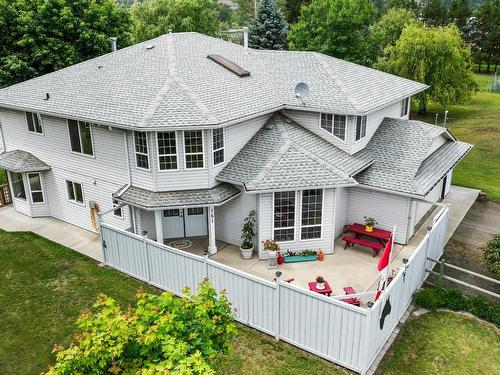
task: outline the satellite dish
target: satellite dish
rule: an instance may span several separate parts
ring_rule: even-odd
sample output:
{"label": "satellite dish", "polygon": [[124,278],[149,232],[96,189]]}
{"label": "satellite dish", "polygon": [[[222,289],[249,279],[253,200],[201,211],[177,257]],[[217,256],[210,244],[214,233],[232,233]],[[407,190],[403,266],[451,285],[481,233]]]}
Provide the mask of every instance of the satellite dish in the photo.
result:
{"label": "satellite dish", "polygon": [[300,99],[303,105],[305,105],[304,98],[308,95],[309,91],[309,86],[305,83],[303,82],[299,82],[295,87],[295,94],[296,98]]}

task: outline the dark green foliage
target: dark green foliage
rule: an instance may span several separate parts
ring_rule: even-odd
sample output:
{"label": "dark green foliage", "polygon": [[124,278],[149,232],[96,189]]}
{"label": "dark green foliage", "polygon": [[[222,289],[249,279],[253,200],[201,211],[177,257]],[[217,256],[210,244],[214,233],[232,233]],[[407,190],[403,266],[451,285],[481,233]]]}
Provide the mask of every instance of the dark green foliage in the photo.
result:
{"label": "dark green foliage", "polygon": [[429,25],[436,26],[446,26],[449,22],[448,13],[448,9],[446,5],[443,0],[426,0],[422,8],[421,13],[421,17],[424,22]]}
{"label": "dark green foliage", "polygon": [[413,14],[417,14],[418,10],[419,10],[419,6],[416,0],[389,0],[387,6],[388,9],[393,8],[410,10]]}
{"label": "dark green foliage", "polygon": [[470,0],[452,0],[449,9],[449,16],[450,22],[454,22],[461,31],[464,32],[466,28],[467,22],[471,15],[472,15],[472,11],[470,7]]}
{"label": "dark green foliage", "polygon": [[313,0],[310,5],[303,7],[301,13],[299,21],[291,27],[289,35],[289,47],[293,50],[301,50],[316,51],[336,57],[365,65],[372,65],[377,53],[368,39],[369,28],[375,17],[375,9],[368,0]]}
{"label": "dark green foliage", "polygon": [[273,0],[261,0],[260,4],[257,11],[257,15],[252,24],[249,31],[249,46],[253,48],[273,50],[282,50],[287,48],[287,44],[288,24]]}
{"label": "dark green foliage", "polygon": [[500,278],[500,234],[497,234],[492,236],[492,237],[483,248],[483,254],[485,263],[487,267],[490,271],[494,273]]}
{"label": "dark green foliage", "polygon": [[477,17],[476,28],[473,32],[474,34],[473,49],[474,53],[480,55],[480,59],[487,64],[487,71],[490,71],[490,64],[498,65],[500,62],[500,0],[485,0],[481,6],[477,10],[474,15]]}
{"label": "dark green foliage", "polygon": [[0,87],[9,85],[60,69],[72,64],[80,62],[111,51],[108,38],[112,36],[117,37],[119,46],[126,46],[129,42],[128,36],[130,24],[129,14],[126,8],[118,7],[113,0],[46,0],[42,1],[24,0],[0,0]]}
{"label": "dark green foliage", "polygon": [[455,290],[450,288],[444,288],[434,287],[419,290],[415,295],[415,299],[418,306],[432,310],[440,308],[445,308],[456,311],[466,311],[472,313],[480,318],[491,322],[500,327],[500,302],[496,301],[494,302],[481,296],[466,296]]}
{"label": "dark green foliage", "polygon": [[289,24],[293,24],[297,22],[300,16],[301,7],[304,5],[309,5],[311,1],[312,0],[285,0],[285,13],[287,20]]}

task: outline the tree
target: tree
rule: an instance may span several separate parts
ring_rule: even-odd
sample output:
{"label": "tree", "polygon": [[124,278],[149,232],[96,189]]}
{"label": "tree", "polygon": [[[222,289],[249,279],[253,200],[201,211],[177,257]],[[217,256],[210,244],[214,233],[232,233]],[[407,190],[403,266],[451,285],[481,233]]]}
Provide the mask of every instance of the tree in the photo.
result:
{"label": "tree", "polygon": [[257,0],[234,0],[238,6],[234,13],[234,23],[243,26],[250,25],[256,13],[256,9],[258,2]]}
{"label": "tree", "polygon": [[443,0],[426,0],[422,8],[421,18],[426,24],[434,26],[444,26],[449,23],[448,10],[446,5]]}
{"label": "tree", "polygon": [[472,16],[472,11],[469,4],[471,0],[451,0],[449,11],[449,20],[455,23],[462,33],[465,31],[468,20]]}
{"label": "tree", "polygon": [[463,103],[469,101],[473,93],[477,91],[478,86],[471,70],[471,52],[462,39],[458,28],[454,25],[443,27],[426,27],[413,24],[406,26],[395,45],[390,45],[385,49],[386,56],[377,62],[377,68],[403,77],[427,84],[431,87],[423,93],[418,95],[419,113],[425,113],[428,100],[444,105]]}
{"label": "tree", "polygon": [[309,5],[311,1],[312,0],[285,0],[284,9],[285,7],[285,13],[288,23],[291,24],[296,23],[298,20],[300,15],[301,7],[304,5]]}
{"label": "tree", "polygon": [[154,38],[166,33],[170,30],[174,32],[183,32],[194,31],[210,35],[215,35],[219,28],[218,11],[214,0],[147,0],[133,4],[131,8],[132,28],[132,39],[135,44],[149,39]]}
{"label": "tree", "polygon": [[80,332],[75,336],[76,342],[66,348],[56,344],[55,349],[57,361],[53,367],[49,367],[48,374],[54,375],[73,374],[195,374],[216,374],[211,365],[218,354],[228,353],[230,343],[236,333],[232,309],[223,292],[218,296],[208,281],[200,283],[198,295],[191,295],[189,290],[182,291],[191,298],[178,298],[170,293],[154,295],[139,291],[137,295],[137,306],[123,311],[113,299],[101,294],[91,310],[81,315],[77,322]]}
{"label": "tree", "polygon": [[387,6],[388,9],[396,8],[410,10],[415,16],[419,10],[419,6],[416,0],[389,0]]}
{"label": "tree", "polygon": [[42,1],[22,0],[0,0],[0,87],[12,84],[45,74],[102,54],[110,51],[109,36],[118,37],[118,44],[122,46],[129,44],[128,32],[130,25],[129,13],[125,8],[119,7],[111,0],[46,0]]}
{"label": "tree", "polygon": [[396,43],[400,36],[405,26],[409,24],[416,24],[417,22],[411,10],[406,9],[390,8],[382,18],[374,24],[371,30],[370,37],[374,46],[373,48],[378,48],[379,52],[379,56],[382,56],[384,50],[388,45]]}
{"label": "tree", "polygon": [[476,34],[478,51],[483,57],[483,61],[487,62],[487,70],[489,73],[491,64],[495,64],[495,72],[498,63],[500,62],[500,0],[485,0],[482,5],[478,8],[476,13],[477,21],[477,36]]}
{"label": "tree", "polygon": [[375,11],[369,0],[313,0],[310,5],[303,7],[298,22],[292,26],[289,35],[289,47],[293,50],[303,50],[316,51],[354,62],[367,65],[371,65],[376,54],[368,40],[369,26],[373,22]]}
{"label": "tree", "polygon": [[282,50],[287,48],[287,42],[288,24],[274,2],[274,0],[262,0],[257,11],[257,15],[252,24],[249,31],[249,44],[252,48],[276,50]]}

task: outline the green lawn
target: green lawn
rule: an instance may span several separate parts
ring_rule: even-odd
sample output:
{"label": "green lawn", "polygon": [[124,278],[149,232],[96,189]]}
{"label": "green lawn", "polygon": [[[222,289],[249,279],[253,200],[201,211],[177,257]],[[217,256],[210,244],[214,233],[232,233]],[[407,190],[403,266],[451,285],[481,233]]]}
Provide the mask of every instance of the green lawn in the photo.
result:
{"label": "green lawn", "polygon": [[[0,283],[1,287],[0,300],[0,374],[37,374],[46,369],[48,364],[55,361],[51,351],[55,342],[68,346],[75,331],[74,323],[81,312],[92,305],[99,293],[104,293],[116,299],[125,306],[134,301],[136,290],[145,284],[111,269],[98,267],[96,262],[73,251],[31,233],[8,233],[0,230]],[[233,353],[220,359],[217,364],[217,371],[221,374],[236,374],[252,372],[256,374],[340,374],[348,372],[330,363],[287,344],[275,342],[273,338],[239,325],[239,335],[235,341]],[[154,289],[146,287],[150,292]]]}
{"label": "green lawn", "polygon": [[[489,198],[500,202],[500,94],[480,91],[473,98],[469,104],[452,106],[447,107],[450,119],[448,123],[451,133],[460,140],[474,144],[475,146],[470,153],[454,170],[453,183],[458,185],[480,189],[487,193]],[[441,125],[445,108],[431,103],[428,107],[428,115],[419,118],[434,124],[436,112],[439,116],[439,123]],[[485,75],[477,75],[479,84],[482,89],[486,88],[489,78]]]}
{"label": "green lawn", "polygon": [[401,331],[398,337],[381,364],[377,373],[387,375],[414,374],[418,375],[435,374],[465,375],[476,374],[500,374],[500,336],[494,329],[473,319],[450,313],[444,313],[432,312],[417,318],[410,318]]}

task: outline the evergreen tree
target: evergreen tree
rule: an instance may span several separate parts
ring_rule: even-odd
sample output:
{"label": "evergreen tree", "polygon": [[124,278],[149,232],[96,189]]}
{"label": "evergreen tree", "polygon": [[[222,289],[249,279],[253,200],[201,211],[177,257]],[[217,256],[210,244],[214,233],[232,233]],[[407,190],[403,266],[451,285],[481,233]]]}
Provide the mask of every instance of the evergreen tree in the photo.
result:
{"label": "evergreen tree", "polygon": [[417,0],[388,0],[387,7],[387,8],[392,9],[392,8],[405,9],[409,10],[414,14],[416,15],[418,13],[419,7]]}
{"label": "evergreen tree", "polygon": [[309,5],[311,0],[285,0],[285,13],[289,24],[293,24],[297,22],[299,18],[300,14],[301,8],[304,5]]}
{"label": "evergreen tree", "polygon": [[448,9],[446,5],[443,0],[427,0],[424,4],[422,10],[422,19],[426,24],[434,26],[443,26],[447,25],[450,21],[448,15]]}
{"label": "evergreen tree", "polygon": [[253,22],[250,28],[249,41],[249,45],[253,48],[263,49],[282,50],[287,48],[287,44],[288,24],[273,0],[262,0],[258,8],[256,17]]}
{"label": "evergreen tree", "polygon": [[454,22],[462,33],[463,33],[466,27],[468,19],[469,19],[472,13],[470,6],[470,0],[452,0],[450,5],[449,14],[450,21]]}

